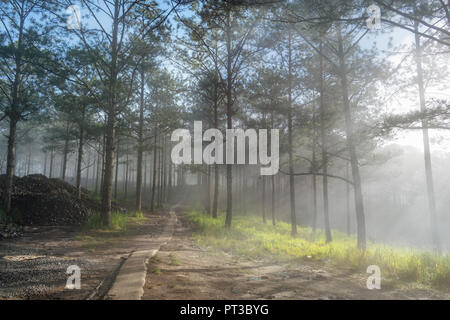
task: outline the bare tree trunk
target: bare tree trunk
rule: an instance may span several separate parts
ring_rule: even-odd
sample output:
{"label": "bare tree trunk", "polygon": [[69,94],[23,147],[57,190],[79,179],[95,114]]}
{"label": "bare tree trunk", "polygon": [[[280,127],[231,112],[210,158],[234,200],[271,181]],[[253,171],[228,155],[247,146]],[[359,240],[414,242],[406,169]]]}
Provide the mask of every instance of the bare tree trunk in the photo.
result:
{"label": "bare tree trunk", "polygon": [[29,149],[28,156],[26,175],[29,175],[31,171],[31,160],[32,156],[31,145],[28,146]]}
{"label": "bare tree trunk", "polygon": [[46,152],[44,152],[44,158],[43,173],[44,176],[47,176],[47,163],[48,153]]}
{"label": "bare tree trunk", "polygon": [[95,195],[99,194],[98,193],[99,180],[101,172],[101,157],[100,152],[98,152],[97,159],[97,168],[96,173],[95,190]]}
{"label": "bare tree trunk", "polygon": [[114,197],[117,201],[118,182],[119,163],[119,139],[117,139],[116,155],[115,172],[114,190]]}
{"label": "bare tree trunk", "polygon": [[[94,160],[92,161],[94,161],[92,167],[92,175],[90,179],[91,179],[91,186],[93,186],[95,188],[94,182],[95,184],[96,171],[97,159],[95,155],[95,152],[93,155]],[[92,151],[91,152],[92,154]]]}
{"label": "bare tree trunk", "polygon": [[82,162],[83,156],[84,136],[84,127],[81,123],[79,129],[79,141],[78,152],[77,167],[76,178],[77,198],[81,200],[81,180]]}
{"label": "bare tree trunk", "polygon": [[136,189],[136,209],[138,212],[142,211],[142,169],[143,164],[144,132],[144,98],[145,80],[145,76],[144,69],[142,66],[141,75],[140,99],[139,112],[138,140],[137,147],[137,166]]}
{"label": "bare tree trunk", "polygon": [[294,178],[293,149],[293,133],[292,96],[292,40],[291,29],[288,32],[288,69],[289,67],[288,74],[288,142],[289,164],[289,175],[290,197],[291,226],[291,235],[294,236],[297,234],[297,223],[295,205],[295,183]]}
{"label": "bare tree trunk", "polygon": [[19,91],[22,80],[22,69],[23,35],[25,20],[25,15],[22,5],[22,10],[20,15],[19,30],[17,45],[18,50],[15,54],[15,73],[12,91],[12,98],[11,109],[8,114],[9,122],[8,148],[7,157],[7,164],[6,175],[3,198],[4,209],[7,214],[9,214],[11,209],[11,201],[15,170],[15,159],[17,131],[17,123],[20,117],[19,106]]}
{"label": "bare tree trunk", "polygon": [[[441,246],[439,232],[437,222],[437,218],[434,187],[430,148],[428,128],[428,121],[425,119],[422,120],[422,125],[424,152],[425,170],[427,186],[427,190],[430,218],[430,222],[433,246],[435,251],[439,254],[441,254]],[[425,94],[422,64],[422,50],[420,38],[418,31],[419,26],[417,20],[414,25],[415,31],[416,57],[417,70],[420,104],[420,109],[422,113],[426,113],[426,107]]]}
{"label": "bare tree trunk", "polygon": [[[246,189],[248,184],[247,183],[247,170],[244,170],[242,177],[242,184],[244,189]],[[244,201],[243,206],[243,213],[246,214],[247,212],[247,201]]]}
{"label": "bare tree trunk", "polygon": [[266,190],[265,176],[261,176],[262,182],[261,180],[262,186],[262,197],[261,201],[262,209],[262,216],[263,222],[265,225],[266,221],[266,215],[265,200],[266,194],[265,196]]}
{"label": "bare tree trunk", "polygon": [[143,175],[144,179],[143,184],[143,194],[146,195],[148,190],[147,185],[148,166],[147,160],[147,157],[144,153],[143,159],[143,163],[144,171]]}
{"label": "bare tree trunk", "polygon": [[[214,190],[213,197],[212,210],[212,214],[213,218],[217,218],[218,216],[218,206],[219,184],[219,168],[218,163],[214,164]],[[217,81],[215,84],[215,89],[214,110],[214,127],[218,129],[218,96],[217,92],[218,88]]]}
{"label": "bare tree trunk", "polygon": [[[346,200],[347,218],[347,235],[350,236],[351,232],[351,226],[350,207],[350,184],[348,183],[346,183]],[[347,180],[350,180],[349,171],[349,162],[347,162],[346,167],[346,176]]]}
{"label": "bare tree trunk", "polygon": [[340,29],[338,27],[338,40],[339,70],[341,81],[343,100],[346,133],[347,137],[347,146],[350,157],[354,187],[355,209],[356,212],[358,248],[365,250],[366,248],[366,231],[365,220],[364,205],[358,158],[356,153],[353,128],[353,122],[351,114],[349,97],[348,92],[347,68],[345,62],[345,55],[343,45],[343,41]]}
{"label": "bare tree trunk", "polygon": [[126,158],[126,162],[125,167],[126,165],[125,172],[125,177],[124,194],[124,199],[127,200],[128,196],[128,188],[129,170],[129,156],[127,152]]}
{"label": "bare tree trunk", "polygon": [[155,190],[156,192],[156,181],[157,169],[156,165],[157,159],[157,152],[156,154],[157,146],[157,132],[155,131],[154,141],[153,156],[153,167],[152,186],[151,205],[151,212],[154,212]]}
{"label": "bare tree trunk", "polygon": [[162,191],[162,201],[163,205],[166,201],[167,193],[167,157],[166,136],[164,136],[163,139],[163,162],[162,160],[163,166],[163,172],[162,176],[163,180]]}
{"label": "bare tree trunk", "polygon": [[182,186],[182,168],[181,166],[177,166],[177,185],[178,187]]}
{"label": "bare tree trunk", "polygon": [[89,150],[87,152],[88,159],[87,157],[86,177],[85,188],[88,189],[89,189],[89,180],[90,168],[91,154]]}
{"label": "bare tree trunk", "polygon": [[[167,198],[167,202],[170,203],[171,203],[172,191],[173,181],[173,165],[171,161],[171,160],[170,156],[168,162],[169,169],[168,176],[168,185]],[[169,145],[169,153],[171,149],[171,148]]]}
{"label": "bare tree trunk", "polygon": [[206,213],[207,215],[211,215],[211,205],[210,196],[211,178],[211,168],[208,164],[206,174],[205,193],[205,205]]}
{"label": "bare tree trunk", "polygon": [[112,184],[114,163],[115,141],[116,104],[117,77],[118,73],[117,63],[118,59],[118,41],[120,6],[120,1],[114,1],[114,17],[112,27],[111,57],[110,82],[108,90],[108,105],[107,116],[106,137],[105,158],[104,177],[102,187],[102,219],[104,224],[109,226],[111,221]]}
{"label": "bare tree trunk", "polygon": [[[272,225],[274,226],[276,225],[275,212],[275,175],[272,175],[271,178],[271,209]],[[271,113],[270,122],[271,129],[274,129],[274,112],[272,109]],[[270,142],[271,140],[271,133],[270,134]],[[270,146],[271,146],[272,149],[272,143]],[[246,187],[244,184],[244,188]],[[268,131],[271,132],[270,130]]]}
{"label": "bare tree trunk", "polygon": [[[166,203],[170,203],[171,191],[171,176],[172,168],[171,170],[172,165],[170,161],[170,157],[168,153],[166,153],[166,177],[165,196],[165,201]],[[169,146],[167,152],[171,152]]]}
{"label": "bare tree trunk", "polygon": [[[226,112],[227,116],[227,129],[232,129],[233,104],[232,95],[232,56],[233,54],[231,46],[231,38],[232,34],[231,25],[231,14],[228,9],[226,20],[226,36],[227,58],[227,85],[226,89],[227,99],[227,108]],[[227,188],[227,203],[225,225],[226,228],[231,228],[233,208],[232,183],[232,164],[226,164]],[[227,145],[232,141],[226,141]]]}
{"label": "bare tree trunk", "polygon": [[217,218],[218,216],[218,205],[219,185],[219,168],[218,164],[215,164],[214,167],[214,188],[213,201],[212,214],[213,218]]}
{"label": "bare tree trunk", "polygon": [[272,225],[274,226],[276,225],[275,212],[275,177],[273,174],[271,177],[271,209]]}
{"label": "bare tree trunk", "polygon": [[131,158],[130,167],[130,173],[129,177],[131,184],[134,184],[135,182],[136,175],[135,177],[134,173],[135,169],[133,160]]}
{"label": "bare tree trunk", "polygon": [[101,174],[100,186],[100,190],[103,190],[104,172],[105,170],[105,160],[106,136],[107,135],[103,134],[102,155]]}
{"label": "bare tree trunk", "polygon": [[327,142],[326,116],[325,103],[325,92],[323,74],[324,71],[323,66],[322,43],[320,43],[320,108],[320,121],[322,157],[323,186],[323,190],[324,220],[325,227],[326,241],[328,243],[332,241],[332,237],[331,232],[329,218],[329,210],[328,187],[328,179],[327,175],[328,167]]}
{"label": "bare tree trunk", "polygon": [[[161,202],[160,198],[161,196],[161,188],[160,190],[161,182],[161,149],[159,149],[158,152],[158,161],[157,166],[158,164],[157,171],[157,192],[156,196],[157,208],[160,208]],[[160,144],[161,138],[159,136],[158,140],[159,146]]]}
{"label": "bare tree trunk", "polygon": [[69,135],[70,123],[68,119],[66,126],[66,131],[65,142],[63,152],[63,157],[61,175],[61,179],[64,180],[65,180],[66,176],[67,160],[69,151]]}
{"label": "bare tree trunk", "polygon": [[162,184],[163,180],[162,176],[163,172],[163,167],[162,169],[163,163],[162,163],[164,147],[162,143],[162,138],[160,135],[159,139],[159,143],[160,141],[161,148],[159,152],[158,161],[158,198],[158,208],[161,208],[162,204]]}
{"label": "bare tree trunk", "polygon": [[54,150],[53,148],[51,149],[50,160],[49,176],[49,178],[52,178],[53,169],[54,157]]}
{"label": "bare tree trunk", "polygon": [[10,124],[8,140],[8,146],[7,165],[5,185],[4,202],[4,209],[7,214],[11,211],[11,201],[12,195],[13,181],[15,170],[15,149],[16,145],[17,125],[17,121],[14,119],[10,119]]}
{"label": "bare tree trunk", "polygon": [[[316,173],[317,163],[317,158],[316,154],[317,144],[317,135],[316,112],[316,106],[314,102],[313,119],[313,147],[312,145],[313,150],[312,155],[312,171]],[[317,227],[317,178],[315,174],[312,175],[313,199],[313,213],[312,226],[313,234],[315,234]]]}

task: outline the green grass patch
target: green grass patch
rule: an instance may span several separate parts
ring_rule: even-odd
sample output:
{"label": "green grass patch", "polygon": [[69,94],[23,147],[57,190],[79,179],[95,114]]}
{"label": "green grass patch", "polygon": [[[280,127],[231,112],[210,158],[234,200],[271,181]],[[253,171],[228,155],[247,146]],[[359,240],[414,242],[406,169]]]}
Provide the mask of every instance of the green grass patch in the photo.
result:
{"label": "green grass patch", "polygon": [[152,273],[159,275],[161,274],[161,270],[158,268],[154,268],[153,270],[152,268]]}
{"label": "green grass patch", "polygon": [[135,223],[140,224],[142,224],[146,222],[147,220],[147,216],[146,218],[142,212],[135,211],[137,212],[133,212],[128,215],[128,220]]}
{"label": "green grass patch", "polygon": [[267,259],[281,261],[304,260],[326,262],[338,266],[361,272],[365,272],[369,265],[378,265],[381,269],[383,277],[402,282],[413,282],[449,290],[450,286],[450,255],[441,256],[428,252],[405,248],[382,245],[375,243],[368,243],[366,251],[357,250],[356,239],[338,231],[333,231],[333,243],[326,243],[323,231],[319,231],[314,234],[310,228],[298,228],[298,234],[295,238],[290,235],[291,227],[289,223],[279,222],[274,227],[270,223],[264,224],[258,216],[233,216],[233,227],[229,230],[224,228],[224,215],[216,219],[198,212],[194,211],[188,214],[188,218],[197,225],[197,229],[193,237],[201,244],[232,252],[238,256],[261,259]]}
{"label": "green grass patch", "polygon": [[171,253],[169,255],[170,261],[170,265],[177,266],[181,265],[180,264],[180,263],[177,258],[175,254]]}
{"label": "green grass patch", "polygon": [[111,222],[109,226],[106,226],[103,222],[100,212],[96,212],[88,218],[84,226],[88,230],[107,230],[120,231],[125,229],[127,225],[127,215],[119,212],[111,212]]}
{"label": "green grass patch", "polygon": [[111,215],[111,222],[110,226],[104,226],[100,213],[96,213],[89,217],[80,233],[74,238],[83,242],[83,246],[90,250],[94,250],[98,247],[106,245],[111,245],[120,241],[123,241],[132,236],[133,236],[135,227],[141,225],[145,224],[148,218],[144,216],[141,212],[124,213],[118,212],[113,212]]}

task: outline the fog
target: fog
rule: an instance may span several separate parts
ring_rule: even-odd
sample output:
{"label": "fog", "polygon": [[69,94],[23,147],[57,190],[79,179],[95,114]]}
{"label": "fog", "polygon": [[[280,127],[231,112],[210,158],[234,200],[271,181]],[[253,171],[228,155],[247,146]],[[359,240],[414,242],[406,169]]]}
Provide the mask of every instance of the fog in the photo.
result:
{"label": "fog", "polygon": [[[431,246],[431,234],[423,159],[423,151],[416,147],[397,144],[394,139],[375,149],[372,160],[361,166],[368,241],[391,244],[430,250]],[[23,137],[17,147],[16,175],[44,174],[48,177],[61,178],[63,155],[56,149],[53,154],[52,174],[50,176],[51,152],[43,153],[44,148],[39,136],[35,135],[30,143],[30,136],[40,131],[21,130],[18,135]],[[449,154],[443,151],[435,151],[432,155],[437,210],[439,225],[439,232],[444,250],[450,249],[450,216],[448,210],[450,203],[450,176],[448,172]],[[258,165],[235,165],[234,183],[236,190],[234,194],[235,210],[238,214],[261,214],[261,178]],[[346,233],[350,219],[350,234],[356,233],[353,192],[352,187],[344,181],[331,178],[329,182],[330,228]],[[299,226],[311,227],[314,208],[312,185],[313,175],[295,177],[296,191],[296,209]],[[118,179],[118,200],[132,202],[135,196],[136,184],[136,162],[135,149],[130,145],[128,155],[128,179],[127,175],[127,155],[119,156]],[[201,188],[202,178],[197,169],[187,167],[185,171],[185,185],[174,189],[173,199],[192,204],[202,203],[205,191]],[[98,162],[101,158],[95,148],[87,148],[82,168],[82,187],[94,193],[99,191]],[[289,182],[287,176],[280,172],[274,178],[276,182],[275,209],[275,218],[289,222]],[[144,181],[144,204],[150,202],[152,171],[152,152],[145,154]],[[76,164],[76,144],[73,144],[68,155],[66,181],[75,184]],[[324,229],[323,205],[321,177],[317,175],[317,228]],[[219,211],[226,211],[225,185],[225,172],[222,168],[220,176]],[[329,173],[345,177],[347,173],[345,165],[336,160],[329,168]],[[271,195],[270,182],[271,176],[266,176],[266,197],[265,202],[267,218],[270,221]],[[1,173],[5,173],[6,152],[5,139],[2,139],[2,155],[0,163]],[[179,185],[179,177],[174,169],[173,176],[173,186]],[[307,171],[307,165],[296,165],[296,171]]]}

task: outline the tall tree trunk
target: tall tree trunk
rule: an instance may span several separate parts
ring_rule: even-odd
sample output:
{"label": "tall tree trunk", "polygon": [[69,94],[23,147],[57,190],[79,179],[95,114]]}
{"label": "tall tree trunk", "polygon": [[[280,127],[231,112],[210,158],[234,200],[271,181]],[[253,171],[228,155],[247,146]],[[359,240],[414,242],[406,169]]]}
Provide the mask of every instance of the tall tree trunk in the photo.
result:
{"label": "tall tree trunk", "polygon": [[69,150],[69,134],[70,126],[70,122],[68,119],[66,126],[66,131],[65,142],[63,152],[62,168],[61,173],[61,179],[64,181],[66,177],[67,162]]}
{"label": "tall tree trunk", "polygon": [[26,175],[29,175],[31,171],[31,162],[32,154],[31,145],[29,145],[28,155],[27,168]]}
{"label": "tall tree trunk", "polygon": [[162,142],[163,140],[164,139],[160,136],[159,140],[161,147],[160,152],[159,150],[158,165],[158,208],[161,208],[162,206],[162,198],[163,180],[163,176],[162,178],[163,172],[163,162],[162,164],[163,156],[164,146]]}
{"label": "tall tree trunk", "polygon": [[108,105],[107,116],[106,137],[105,158],[104,177],[102,187],[102,219],[104,224],[109,226],[111,221],[112,184],[114,163],[115,141],[116,104],[117,85],[118,67],[117,69],[118,55],[118,39],[120,12],[120,1],[115,0],[114,3],[114,17],[112,25],[111,57],[110,78],[108,92]]}
{"label": "tall tree trunk", "polygon": [[[247,171],[246,169],[243,173],[242,178],[242,185],[244,189],[246,189],[248,185],[247,180]],[[247,212],[247,201],[244,201],[243,204],[243,213],[246,214]]]}
{"label": "tall tree trunk", "polygon": [[[428,123],[427,119],[422,119],[422,126],[424,151],[425,171],[427,186],[428,203],[429,207],[431,232],[434,249],[439,255],[441,252],[441,246],[437,220],[433,175],[432,169],[430,145],[429,140]],[[416,57],[418,86],[419,90],[420,105],[420,109],[422,113],[426,112],[425,90],[424,85],[422,63],[422,48],[419,33],[418,35],[419,27],[417,20],[414,25],[415,31]]]}
{"label": "tall tree trunk", "polygon": [[271,178],[271,209],[272,225],[274,226],[276,225],[275,212],[275,175],[272,175]]}
{"label": "tall tree trunk", "polygon": [[148,190],[147,185],[148,166],[147,160],[147,157],[144,153],[143,160],[143,166],[144,170],[143,175],[143,194],[146,195]]}
{"label": "tall tree trunk", "polygon": [[[217,218],[218,216],[218,205],[219,183],[219,166],[216,162],[214,165],[214,190],[213,197],[212,210],[212,214],[213,218]],[[219,83],[215,82],[214,101],[214,127],[218,129],[218,84]]]}
{"label": "tall tree trunk", "polygon": [[12,195],[13,181],[15,170],[15,153],[17,130],[17,121],[10,118],[10,124],[8,140],[8,146],[7,165],[5,185],[4,202],[4,209],[7,214],[11,211],[11,199]]}
{"label": "tall tree trunk", "polygon": [[320,121],[322,157],[323,186],[323,200],[324,220],[326,240],[327,243],[331,242],[332,238],[329,219],[329,209],[328,186],[328,166],[327,143],[326,114],[325,99],[324,76],[323,78],[324,71],[322,51],[322,43],[320,43]]}
{"label": "tall tree trunk", "polygon": [[[227,118],[227,129],[232,129],[233,104],[232,95],[232,87],[233,83],[232,78],[232,56],[233,54],[231,46],[232,37],[231,22],[231,14],[229,8],[228,10],[226,20],[226,37],[227,59],[227,85],[226,89],[227,101],[227,108],[226,112]],[[225,228],[231,228],[233,207],[232,184],[232,164],[226,164],[227,188],[227,204],[226,211]],[[233,141],[226,141],[227,145]]]}
{"label": "tall tree trunk", "polygon": [[157,131],[155,131],[154,141],[153,156],[153,167],[152,182],[152,186],[151,205],[151,212],[154,212],[155,192],[156,190],[156,184],[157,166],[156,168],[157,160],[157,151],[156,153],[157,147]]}
{"label": "tall tree trunk", "polygon": [[343,45],[343,41],[340,28],[338,28],[338,40],[339,72],[341,80],[342,95],[344,111],[347,147],[350,157],[354,187],[355,208],[357,224],[357,236],[358,248],[365,250],[366,248],[366,233],[365,218],[363,197],[358,158],[356,152],[354,132],[353,126],[354,126],[351,113],[348,89],[347,68],[345,62],[345,55]]}
{"label": "tall tree trunk", "polygon": [[[346,197],[347,225],[347,235],[350,236],[351,232],[351,226],[350,207],[350,184],[348,183],[346,183]],[[350,180],[349,167],[349,162],[347,162],[346,167],[346,176],[347,180]]]}
{"label": "tall tree trunk", "polygon": [[142,67],[140,75],[141,77],[140,95],[139,116],[138,136],[137,155],[137,166],[136,189],[136,210],[141,213],[142,210],[142,174],[143,170],[142,169],[143,163],[144,131],[144,97],[145,81],[145,77],[144,68]]}
{"label": "tall tree trunk", "polygon": [[[271,178],[271,209],[272,225],[274,226],[276,225],[275,212],[275,175],[272,175]],[[271,110],[271,114],[270,123],[271,129],[274,129],[274,112],[275,111]],[[269,145],[272,147],[272,144]],[[270,136],[271,137],[271,133],[270,132]],[[244,188],[246,187],[244,184]],[[271,141],[271,139],[270,137],[270,141]]]}
{"label": "tall tree trunk", "polygon": [[219,166],[220,165],[216,164],[214,166],[214,188],[213,201],[212,214],[213,218],[217,218],[218,216],[218,206],[219,186]]}
{"label": "tall tree trunk", "polygon": [[93,154],[94,160],[92,167],[92,174],[91,178],[90,178],[92,182],[91,183],[91,187],[92,185],[95,189],[95,184],[94,186],[96,175],[96,171],[97,159],[95,155],[95,153]]}
{"label": "tall tree trunk", "polygon": [[[78,152],[77,167],[76,178],[77,198],[81,200],[81,179],[82,163],[83,157],[84,137],[84,125],[80,123],[79,132],[79,141]],[[84,110],[83,112],[83,119],[84,117]]]}
{"label": "tall tree trunk", "polygon": [[[97,157],[97,168],[96,173],[95,190],[95,195],[97,195],[98,194],[99,180],[101,172],[101,157],[100,152],[98,152]],[[100,147],[99,145],[99,149],[100,151]]]}
{"label": "tall tree trunk", "polygon": [[162,203],[164,204],[166,201],[167,191],[166,193],[167,185],[167,155],[166,136],[164,136],[163,139],[163,157],[162,161],[163,165],[163,172],[162,176],[163,180],[162,187]]}
{"label": "tall tree trunk", "polygon": [[126,162],[125,167],[126,165],[125,172],[125,177],[124,194],[124,199],[127,200],[128,196],[128,188],[129,170],[129,156],[127,152],[126,158]]}
{"label": "tall tree trunk", "polygon": [[205,195],[205,205],[206,213],[207,215],[211,215],[211,207],[210,194],[211,176],[211,168],[208,164],[206,172]]}
{"label": "tall tree trunk", "polygon": [[24,7],[22,3],[18,33],[17,50],[15,54],[15,73],[12,91],[11,108],[8,115],[9,121],[8,149],[7,156],[7,164],[6,175],[3,198],[4,209],[7,214],[9,214],[11,209],[11,201],[15,170],[15,154],[17,130],[17,123],[20,117],[19,104],[19,93],[22,80],[22,64],[23,42],[23,35],[25,20]]}
{"label": "tall tree trunk", "polygon": [[44,176],[47,176],[47,163],[48,153],[46,152],[44,152],[44,158],[43,173]]}
{"label": "tall tree trunk", "polygon": [[182,168],[181,166],[177,166],[177,185],[178,187],[182,186]]}
{"label": "tall tree trunk", "polygon": [[[167,198],[167,202],[170,203],[171,203],[172,191],[172,187],[173,183],[172,178],[173,180],[173,165],[170,158],[169,157],[168,164],[169,168],[168,177],[168,185]],[[171,149],[169,145],[169,153]]]}
{"label": "tall tree trunk", "polygon": [[261,180],[262,186],[262,197],[261,201],[262,205],[262,214],[263,222],[265,225],[266,221],[266,209],[265,205],[266,203],[265,199],[266,195],[266,183],[265,176],[261,176],[262,182]]}
{"label": "tall tree trunk", "polygon": [[100,188],[101,191],[99,192],[102,192],[103,188],[104,173],[105,169],[105,160],[106,136],[104,132],[103,136],[102,151],[102,156],[101,171]]}
{"label": "tall tree trunk", "polygon": [[49,176],[49,178],[52,178],[53,169],[54,157],[54,150],[53,148],[51,149],[50,160]]}
{"label": "tall tree trunk", "polygon": [[[316,173],[317,167],[317,155],[316,157],[317,150],[316,152],[317,146],[317,135],[316,112],[316,105],[314,101],[313,112],[313,130],[312,163],[312,171]],[[312,177],[313,199],[313,211],[312,226],[313,234],[315,234],[317,226],[317,178],[316,174],[313,174]]]}
{"label": "tall tree trunk", "polygon": [[[163,149],[159,149],[158,152],[158,159],[157,166],[158,164],[157,171],[157,192],[156,196],[157,208],[160,208],[161,202],[160,198],[161,196],[161,154],[161,150]],[[161,145],[161,139],[159,136],[158,141],[159,145]]]}
{"label": "tall tree trunk", "polygon": [[88,156],[87,161],[86,174],[86,178],[85,187],[87,189],[89,189],[89,180],[90,168],[91,154],[88,150],[87,153],[87,158]]}
{"label": "tall tree trunk", "polygon": [[295,186],[294,175],[293,152],[293,116],[292,85],[292,40],[291,29],[288,32],[288,96],[288,142],[289,164],[289,176],[290,198],[291,227],[291,235],[294,236],[297,234],[297,224],[295,204]]}
{"label": "tall tree trunk", "polygon": [[116,154],[115,172],[114,187],[114,197],[117,201],[118,182],[119,164],[119,139],[117,139]]}

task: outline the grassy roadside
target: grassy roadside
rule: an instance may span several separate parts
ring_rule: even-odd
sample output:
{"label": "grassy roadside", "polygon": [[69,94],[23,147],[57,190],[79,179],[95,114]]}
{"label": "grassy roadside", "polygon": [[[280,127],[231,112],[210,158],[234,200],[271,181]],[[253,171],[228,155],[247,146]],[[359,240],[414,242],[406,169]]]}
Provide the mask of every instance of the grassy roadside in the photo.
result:
{"label": "grassy roadside", "polygon": [[325,262],[337,266],[360,272],[366,272],[366,268],[370,265],[376,265],[380,267],[383,277],[404,283],[416,282],[418,284],[446,290],[450,289],[450,255],[439,256],[432,253],[397,247],[369,243],[365,253],[356,248],[356,239],[338,231],[333,231],[334,242],[326,245],[324,234],[318,231],[314,237],[311,228],[298,228],[298,237],[292,238],[290,234],[290,225],[279,221],[275,227],[269,223],[264,224],[260,217],[250,216],[233,216],[233,226],[230,231],[224,228],[224,217],[222,216],[217,219],[207,216],[195,210],[187,215],[188,219],[194,223],[197,227],[194,237],[200,244],[231,252],[239,256],[282,261],[304,260]]}
{"label": "grassy roadside", "polygon": [[143,213],[139,212],[126,213],[112,212],[111,217],[111,225],[107,227],[103,224],[100,213],[93,214],[86,222],[82,230],[74,239],[84,242],[84,246],[91,252],[95,252],[96,248],[102,245],[110,244],[127,239],[128,237],[133,235],[132,228],[139,225],[145,224],[148,219]]}
{"label": "grassy roadside", "polygon": [[125,231],[130,222],[138,222],[142,220],[145,221],[146,219],[142,212],[125,213],[117,212],[111,212],[111,226],[105,227],[102,221],[101,214],[98,212],[89,217],[84,226],[85,230],[102,230],[121,231]]}

